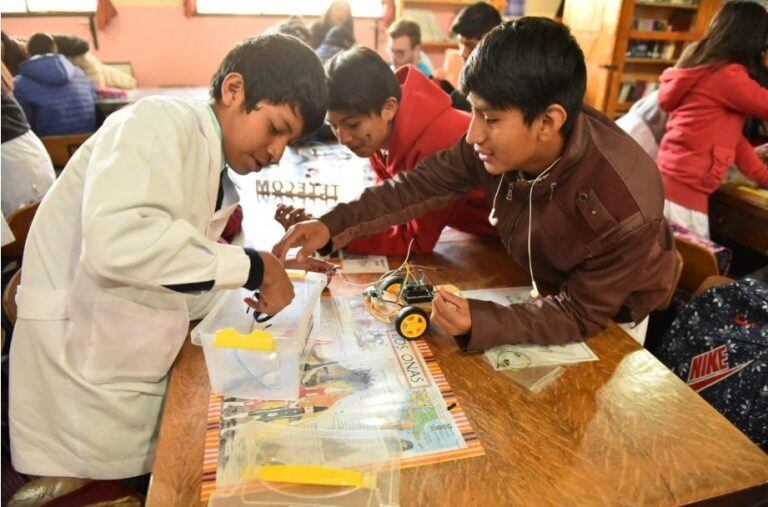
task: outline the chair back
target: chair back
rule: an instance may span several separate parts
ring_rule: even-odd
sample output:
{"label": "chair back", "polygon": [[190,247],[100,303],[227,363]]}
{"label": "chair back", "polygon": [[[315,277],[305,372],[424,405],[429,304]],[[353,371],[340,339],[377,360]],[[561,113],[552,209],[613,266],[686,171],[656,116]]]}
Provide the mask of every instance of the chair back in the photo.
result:
{"label": "chair back", "polygon": [[17,317],[17,312],[16,295],[21,277],[21,269],[18,269],[8,282],[3,290],[2,299],[3,311],[4,311],[10,325],[14,327]]}
{"label": "chair back", "polygon": [[4,263],[9,260],[20,258],[23,254],[26,241],[33,219],[41,201],[36,201],[21,208],[9,214],[6,220],[9,227],[15,238],[13,242],[3,246],[1,251]]}
{"label": "chair back", "polygon": [[675,258],[675,267],[673,273],[673,277],[667,294],[664,300],[657,310],[666,310],[670,306],[681,277],[681,274],[684,268],[684,261],[682,256],[679,251],[675,250],[674,252]]}
{"label": "chair back", "polygon": [[40,138],[51,158],[54,167],[60,169],[64,167],[75,152],[93,133],[76,134],[55,136],[45,136]]}
{"label": "chair back", "polygon": [[705,279],[711,276],[720,275],[719,269],[715,255],[710,250],[703,246],[683,238],[676,236],[675,239],[676,248],[682,257],[683,261],[683,267],[679,282],[679,286],[691,293],[695,292]]}

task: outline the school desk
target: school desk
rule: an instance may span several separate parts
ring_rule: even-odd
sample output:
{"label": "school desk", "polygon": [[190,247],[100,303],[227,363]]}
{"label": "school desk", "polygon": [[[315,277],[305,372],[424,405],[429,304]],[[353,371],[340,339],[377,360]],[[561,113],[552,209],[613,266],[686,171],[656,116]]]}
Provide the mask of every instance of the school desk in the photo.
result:
{"label": "school desk", "polygon": [[728,184],[723,186],[711,196],[709,204],[709,220],[711,233],[735,241],[764,255],[768,255],[768,198],[733,184]]}
{"label": "school desk", "polygon": [[126,96],[119,98],[97,98],[95,102],[97,113],[98,124],[101,125],[106,117],[110,114],[147,96],[163,96],[205,101],[209,100],[209,89],[206,87],[177,86],[173,87],[138,88],[130,90],[126,90]]}
{"label": "school desk", "polygon": [[[481,355],[460,353],[452,338],[433,332],[426,337],[486,452],[485,456],[409,469],[401,471],[400,502],[402,506],[591,505],[678,505],[735,494],[765,495],[768,478],[768,456],[664,366],[615,325],[587,341],[601,360],[567,367],[563,375],[539,393],[532,393],[491,368]],[[186,341],[173,367],[161,425],[156,460],[148,496],[148,506],[197,505],[199,500],[209,386],[202,349]],[[441,267],[434,277],[437,283],[450,282],[467,289],[527,284],[525,272],[513,266],[499,244],[492,240],[477,240],[465,235],[454,235],[454,240],[441,242],[432,255],[418,256],[418,263]],[[330,286],[332,296],[358,293],[337,277]]]}
{"label": "school desk", "polygon": [[[426,337],[484,448],[485,456],[402,470],[399,501],[402,506],[613,505],[678,505],[709,499],[730,495],[731,502],[739,495],[767,495],[768,456],[642,347],[614,324],[587,342],[601,360],[567,367],[565,373],[539,393],[532,393],[490,367],[480,354],[460,353],[451,337],[432,332]],[[202,350],[186,341],[172,369],[147,506],[199,505],[209,383]],[[497,240],[481,239],[446,228],[433,254],[415,257],[418,263],[441,268],[431,274],[436,283],[452,283],[463,289],[528,285],[528,275],[511,261]],[[352,158],[336,161],[304,160],[292,150],[278,167],[239,179],[246,237],[270,245],[280,237],[281,228],[271,220],[276,197],[264,194],[267,188],[275,190],[276,182],[307,178],[303,171],[308,164],[319,171],[311,180],[320,180],[340,167],[340,196],[352,196],[365,181],[359,161]],[[330,284],[331,296],[356,296],[360,290],[337,277]],[[333,203],[318,199],[286,201],[308,206],[314,212]],[[361,282],[373,280],[377,275],[344,276]],[[391,268],[403,260],[390,257]]]}

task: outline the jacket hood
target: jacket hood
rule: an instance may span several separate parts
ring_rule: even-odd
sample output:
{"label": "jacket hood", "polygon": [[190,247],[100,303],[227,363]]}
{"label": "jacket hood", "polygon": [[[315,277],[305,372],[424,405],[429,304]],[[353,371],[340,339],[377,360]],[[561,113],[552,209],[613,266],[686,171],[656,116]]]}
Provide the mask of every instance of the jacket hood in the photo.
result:
{"label": "jacket hood", "polygon": [[659,105],[666,111],[670,111],[677,108],[693,86],[697,83],[702,76],[709,73],[712,69],[712,65],[705,65],[689,68],[670,68],[665,70],[660,77]]}
{"label": "jacket hood", "polygon": [[63,55],[55,54],[47,54],[36,58],[32,58],[24,61],[19,65],[19,74],[35,81],[52,86],[61,86],[69,82],[72,78],[76,68]]}
{"label": "jacket hood", "polygon": [[449,95],[444,92],[433,82],[414,66],[407,65],[398,69],[395,74],[401,87],[401,97],[393,127],[393,135],[389,144],[389,151],[393,159],[389,163],[397,163],[399,158],[405,154],[409,146],[436,117],[451,107],[451,100]]}

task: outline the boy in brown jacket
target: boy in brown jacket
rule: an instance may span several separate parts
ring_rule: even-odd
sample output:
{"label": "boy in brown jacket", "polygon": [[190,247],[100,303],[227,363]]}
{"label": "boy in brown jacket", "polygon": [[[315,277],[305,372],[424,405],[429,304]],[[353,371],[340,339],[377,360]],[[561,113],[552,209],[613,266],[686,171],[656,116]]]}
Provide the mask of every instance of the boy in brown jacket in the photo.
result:
{"label": "boy in brown jacket", "polygon": [[[477,185],[484,187],[491,210],[488,221],[497,228],[507,251],[516,263],[529,269],[535,290],[532,302],[505,307],[491,302],[467,299],[441,291],[433,303],[432,321],[454,336],[464,350],[482,350],[505,343],[564,343],[583,339],[605,328],[610,320],[640,322],[663,301],[671,283],[675,260],[673,240],[663,216],[663,190],[657,167],[641,148],[604,115],[583,105],[586,71],[582,51],[566,27],[547,19],[528,17],[504,24],[490,32],[471,55],[461,77],[461,87],[472,105],[472,119],[466,137],[449,149],[424,160],[415,170],[402,174],[390,184],[369,188],[356,201],[339,205],[318,219],[294,225],[275,247],[275,253],[283,259],[289,248],[301,246],[300,256],[346,245],[351,239],[445,206]],[[537,285],[560,288],[559,293],[545,297],[539,295]]]}

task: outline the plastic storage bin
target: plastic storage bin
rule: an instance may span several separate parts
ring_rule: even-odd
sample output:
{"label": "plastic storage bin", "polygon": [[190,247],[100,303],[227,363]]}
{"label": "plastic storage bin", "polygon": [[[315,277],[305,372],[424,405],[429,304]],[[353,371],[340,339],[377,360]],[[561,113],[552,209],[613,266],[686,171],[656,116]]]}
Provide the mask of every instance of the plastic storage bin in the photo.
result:
{"label": "plastic storage bin", "polygon": [[[303,353],[312,324],[314,314],[319,310],[318,299],[327,282],[327,276],[311,272],[293,281],[295,296],[291,304],[265,323],[256,323],[243,299],[253,294],[250,290],[238,289],[224,292],[211,311],[191,332],[192,342],[203,347],[212,390],[226,397],[269,400],[294,400],[298,398],[301,373],[305,357]],[[213,347],[216,331],[234,326],[238,332],[246,335],[255,329],[261,328],[273,335],[276,347],[275,351],[266,351]]]}
{"label": "plastic storage bin", "polygon": [[238,429],[224,456],[220,455],[217,472],[216,489],[209,500],[208,507],[224,507],[250,505],[304,507],[330,506],[347,507],[393,507],[399,504],[399,491],[401,444],[395,433],[388,430],[325,430],[252,422]]}

